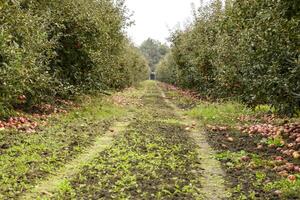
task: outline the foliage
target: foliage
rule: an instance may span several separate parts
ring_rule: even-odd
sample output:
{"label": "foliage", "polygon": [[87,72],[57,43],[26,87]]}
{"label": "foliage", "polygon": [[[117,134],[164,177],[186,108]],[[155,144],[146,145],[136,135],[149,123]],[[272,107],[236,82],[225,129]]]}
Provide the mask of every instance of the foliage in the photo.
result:
{"label": "foliage", "polygon": [[146,77],[147,73],[147,64],[141,53],[137,52],[136,48],[131,45],[124,33],[124,29],[128,24],[127,12],[123,1],[101,0],[102,1],[82,0],[75,1],[67,0],[60,1],[56,0],[47,1],[43,0],[37,1],[27,0],[5,1],[0,0],[0,7],[0,48],[0,95],[1,115],[20,103],[18,96],[25,96],[27,106],[42,102],[53,100],[53,97],[68,98],[79,93],[84,93],[95,91],[127,87]]}
{"label": "foliage", "polygon": [[[161,60],[158,64],[156,70],[157,76],[157,80],[168,83],[175,84],[176,84],[179,77],[179,72],[177,68],[175,67],[177,66],[174,60],[173,55],[174,54],[168,53],[165,57],[161,59]],[[174,67],[169,67],[169,66],[173,66]]]}
{"label": "foliage", "polygon": [[[299,4],[295,1],[271,1],[263,0],[259,1],[227,0],[224,8],[220,0],[214,0],[211,5],[201,8],[195,14],[195,21],[183,31],[177,30],[172,37],[172,43],[171,56],[166,57],[169,61],[163,61],[165,71],[177,71],[176,76],[170,75],[177,78],[176,83],[181,86],[197,90],[201,95],[217,98],[231,98],[238,99],[250,106],[254,107],[261,104],[267,104],[275,108],[278,113],[290,115],[297,112],[300,107],[300,87],[299,43],[299,24],[300,20],[299,11]],[[167,76],[158,71],[161,81]]]}
{"label": "foliage", "polygon": [[113,87],[117,88],[121,88],[125,86],[129,86],[137,83],[143,80],[144,80],[148,79],[149,75],[149,70],[148,63],[146,59],[138,48],[133,46],[133,45],[128,43],[123,51],[123,53],[118,65],[120,67],[117,69],[115,69],[115,75],[118,76],[115,79]]}
{"label": "foliage", "polygon": [[168,46],[164,44],[163,44],[159,41],[150,38],[146,40],[141,44],[140,49],[148,60],[149,61],[149,65],[153,73],[155,70],[156,66],[162,58],[166,55],[169,50]]}
{"label": "foliage", "polygon": [[36,98],[43,98],[43,95],[47,94],[52,95],[55,88],[47,87],[50,85],[54,85],[52,78],[48,73],[48,64],[52,56],[52,52],[49,52],[52,46],[51,42],[48,38],[45,28],[46,25],[41,17],[32,15],[34,14],[30,11],[24,11],[18,3],[1,3],[0,20],[0,75],[0,104],[5,104],[2,106],[7,106],[12,103],[12,104],[17,103],[17,97],[20,95],[27,95],[31,101],[35,101]]}

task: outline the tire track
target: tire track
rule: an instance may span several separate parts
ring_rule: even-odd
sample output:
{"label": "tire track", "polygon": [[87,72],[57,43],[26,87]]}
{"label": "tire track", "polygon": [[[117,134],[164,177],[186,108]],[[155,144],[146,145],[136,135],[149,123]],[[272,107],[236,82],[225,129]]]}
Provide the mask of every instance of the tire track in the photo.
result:
{"label": "tire track", "polygon": [[[218,160],[215,159],[216,152],[211,148],[207,141],[205,136],[204,131],[200,126],[195,129],[190,131],[190,135],[195,141],[198,146],[198,153],[200,157],[201,161],[201,166],[203,170],[201,181],[202,188],[200,188],[200,192],[206,199],[211,200],[216,200],[225,199],[229,194],[226,188],[225,183],[225,178],[224,180],[225,173],[222,169],[221,164]],[[181,118],[183,123],[187,126],[194,120],[183,115],[182,111],[173,103],[169,100],[163,90],[156,83],[157,89],[161,92],[161,96],[165,99],[164,100],[167,104],[174,109],[175,113]]]}
{"label": "tire track", "polygon": [[114,139],[118,134],[126,129],[130,122],[128,121],[120,121],[122,122],[117,122],[111,126],[111,128],[107,131],[105,135],[100,137],[96,138],[94,143],[91,147],[86,150],[86,152],[80,155],[76,158],[67,164],[61,169],[57,171],[57,173],[49,177],[41,182],[33,189],[19,198],[20,199],[35,199],[43,197],[41,196],[46,196],[51,197],[53,192],[55,192],[60,184],[65,180],[80,172],[82,166],[87,163],[91,162],[93,159],[97,157],[99,153],[103,151],[107,148],[113,143]]}

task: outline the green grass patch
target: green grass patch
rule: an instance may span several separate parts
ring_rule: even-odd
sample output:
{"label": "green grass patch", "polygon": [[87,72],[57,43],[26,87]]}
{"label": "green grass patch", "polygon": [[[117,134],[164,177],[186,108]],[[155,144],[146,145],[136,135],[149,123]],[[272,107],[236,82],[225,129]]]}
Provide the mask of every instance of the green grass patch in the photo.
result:
{"label": "green grass patch", "polygon": [[266,113],[269,112],[274,113],[275,112],[274,108],[270,107],[272,106],[266,105],[259,105],[255,107],[254,110],[254,111],[258,112],[262,112]]}
{"label": "green grass patch", "polygon": [[197,119],[203,123],[204,124],[228,125],[230,125],[235,126],[238,122],[238,117],[245,115],[252,115],[257,113],[243,105],[236,102],[231,102],[217,103],[205,102],[203,101],[197,105],[194,109],[187,111],[187,114],[192,117]]}
{"label": "green grass patch", "polygon": [[[272,162],[269,160],[264,159],[260,156],[256,154],[247,152],[243,150],[238,152],[224,151],[222,152],[217,154],[215,157],[219,160],[225,162],[227,168],[234,168],[238,167],[239,168],[243,166],[251,167],[256,168],[266,167],[267,166],[272,165]],[[243,161],[243,157],[249,157],[249,161]]]}
{"label": "green grass patch", "polygon": [[171,118],[169,119],[165,119],[160,121],[166,123],[168,124],[181,125],[182,123],[180,120]]}
{"label": "green grass patch", "polygon": [[[80,109],[71,111],[71,112],[64,116],[57,116],[56,120],[57,119],[63,122],[74,121],[74,120],[83,119],[93,120],[109,118],[113,117],[117,117],[125,114],[126,110],[116,106],[112,104],[111,100],[102,96],[95,96],[93,97],[84,97],[86,98],[79,100],[82,102],[81,105]],[[55,120],[55,116],[53,119]]]}
{"label": "green grass patch", "polygon": [[282,143],[283,140],[281,136],[276,136],[278,137],[270,138],[266,139],[266,142],[265,143],[269,145],[274,145],[276,147],[283,147],[284,145],[284,143]]}

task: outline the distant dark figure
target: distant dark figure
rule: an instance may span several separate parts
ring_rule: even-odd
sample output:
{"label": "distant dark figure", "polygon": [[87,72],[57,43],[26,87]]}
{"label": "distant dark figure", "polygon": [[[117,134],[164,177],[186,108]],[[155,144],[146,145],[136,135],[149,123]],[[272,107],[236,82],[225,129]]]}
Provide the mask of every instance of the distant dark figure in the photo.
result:
{"label": "distant dark figure", "polygon": [[156,80],[156,76],[155,72],[151,72],[150,76],[150,80]]}

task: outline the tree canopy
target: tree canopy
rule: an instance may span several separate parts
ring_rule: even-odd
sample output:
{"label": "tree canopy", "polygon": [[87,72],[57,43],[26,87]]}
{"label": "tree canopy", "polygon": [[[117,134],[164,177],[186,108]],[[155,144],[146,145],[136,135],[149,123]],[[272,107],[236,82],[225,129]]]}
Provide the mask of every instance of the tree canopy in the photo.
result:
{"label": "tree canopy", "polygon": [[[176,30],[172,37],[172,44],[171,53],[161,62],[157,71],[160,79],[170,82],[174,82],[183,87],[194,89],[204,96],[211,98],[236,99],[241,101],[252,107],[263,104],[267,104],[274,108],[278,113],[289,114],[297,113],[300,107],[300,79],[299,50],[299,25],[300,21],[298,1],[294,0],[273,1],[265,0],[258,1],[254,0],[247,1],[239,0],[227,0],[224,7],[221,0],[214,0],[210,5],[202,7],[196,12],[194,22],[184,30]],[[176,80],[172,80],[175,76]]]}
{"label": "tree canopy", "polygon": [[4,1],[0,0],[0,101],[0,115],[4,115],[9,110],[20,102],[18,97],[27,96],[27,106],[39,103],[52,101],[56,98],[69,98],[76,94],[111,89],[118,89],[126,87],[148,77],[148,66],[145,58],[131,43],[123,33],[129,22],[126,9],[123,1],[103,0],[96,1],[90,0],[42,0],[38,1],[24,0]]}
{"label": "tree canopy", "polygon": [[165,44],[163,44],[159,41],[150,38],[146,40],[140,45],[140,49],[149,62],[149,66],[150,66],[152,72],[154,72],[156,67],[156,66],[162,58],[166,55],[169,50],[169,47]]}

